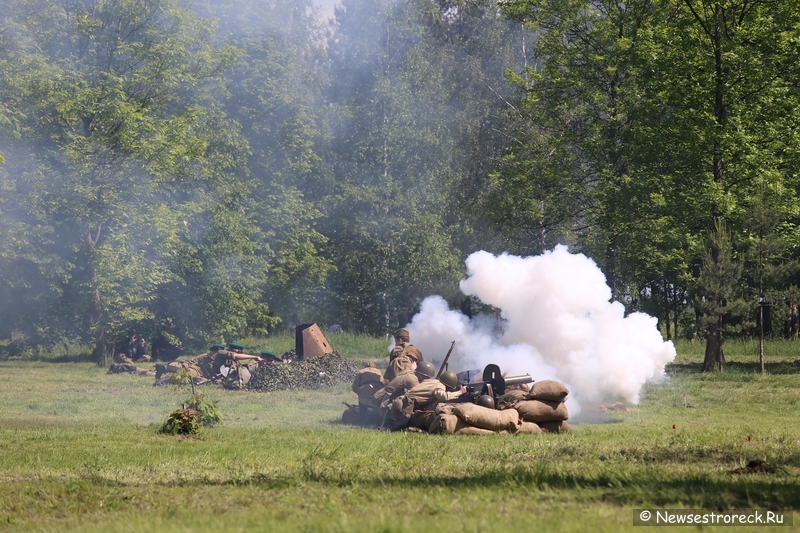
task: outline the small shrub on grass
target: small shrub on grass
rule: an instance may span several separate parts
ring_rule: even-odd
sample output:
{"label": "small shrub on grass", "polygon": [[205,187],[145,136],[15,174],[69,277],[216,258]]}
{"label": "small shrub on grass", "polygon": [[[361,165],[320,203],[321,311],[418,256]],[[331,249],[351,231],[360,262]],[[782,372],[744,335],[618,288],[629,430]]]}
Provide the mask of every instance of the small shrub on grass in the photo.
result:
{"label": "small shrub on grass", "polygon": [[204,393],[196,391],[193,380],[186,369],[182,369],[174,375],[171,381],[177,385],[182,385],[187,383],[191,385],[192,394],[188,401],[183,404],[183,408],[172,412],[158,431],[163,434],[195,434],[199,432],[200,427],[212,427],[223,420],[215,402],[204,398]]}
{"label": "small shrub on grass", "polygon": [[180,434],[189,435],[198,433],[200,428],[199,413],[195,410],[186,408],[182,408],[172,412],[159,430],[159,433],[175,435]]}
{"label": "small shrub on grass", "polygon": [[212,427],[222,421],[221,415],[217,407],[216,402],[204,399],[204,392],[198,392],[192,395],[192,396],[186,406],[191,410],[197,411],[200,425],[206,427]]}
{"label": "small shrub on grass", "polygon": [[201,427],[212,427],[222,421],[222,417],[217,408],[216,402],[205,400],[203,392],[195,392],[183,407],[172,412],[158,431],[162,434],[170,434],[174,435],[179,434],[189,435],[198,433]]}

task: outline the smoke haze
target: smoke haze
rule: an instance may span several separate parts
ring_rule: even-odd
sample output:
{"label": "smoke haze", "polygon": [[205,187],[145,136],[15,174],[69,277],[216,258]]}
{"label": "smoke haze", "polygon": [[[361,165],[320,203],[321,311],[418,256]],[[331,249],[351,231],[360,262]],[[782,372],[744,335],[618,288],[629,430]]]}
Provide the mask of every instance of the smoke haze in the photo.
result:
{"label": "smoke haze", "polygon": [[472,253],[466,260],[468,275],[460,284],[463,293],[478,297],[483,303],[503,309],[501,329],[485,313],[471,319],[458,311],[449,310],[447,303],[439,295],[426,298],[409,326],[414,344],[420,348],[427,359],[443,359],[452,340],[457,340],[448,366],[455,371],[481,368],[490,363],[498,364],[507,376],[530,373],[535,380],[554,379],[566,384],[571,390],[568,404],[571,414],[579,412],[581,404],[585,406],[612,398],[622,398],[631,403],[638,403],[641,387],[648,381],[663,378],[665,365],[674,360],[676,353],[672,343],[663,341],[655,318],[642,313],[625,314],[624,306],[618,302],[610,302],[611,292],[602,273],[592,260],[581,254],[570,254],[566,246],[560,246],[536,257],[521,257],[505,254],[496,256],[484,251]]}
{"label": "smoke haze", "polygon": [[334,8],[336,4],[342,3],[335,0],[314,0],[314,5],[320,9],[320,13],[323,18],[328,18],[333,17],[334,13]]}

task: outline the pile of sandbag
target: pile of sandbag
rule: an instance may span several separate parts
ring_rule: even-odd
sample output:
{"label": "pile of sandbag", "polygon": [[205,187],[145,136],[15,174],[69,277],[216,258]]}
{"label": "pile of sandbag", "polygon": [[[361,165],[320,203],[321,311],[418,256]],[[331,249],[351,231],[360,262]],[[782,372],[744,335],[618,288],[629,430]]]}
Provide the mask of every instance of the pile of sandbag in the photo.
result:
{"label": "pile of sandbag", "polygon": [[568,412],[565,403],[569,390],[561,383],[549,380],[534,383],[529,391],[519,390],[508,391],[498,402],[500,409],[493,409],[470,403],[440,404],[429,428],[429,432],[437,434],[482,435],[497,433],[523,434],[528,433],[551,433],[568,432],[570,428],[567,422]]}
{"label": "pile of sandbag", "polygon": [[525,397],[513,404],[513,409],[517,411],[524,422],[535,424],[544,432],[556,433],[569,431],[568,418],[568,412],[565,402],[569,392],[567,388],[559,382],[552,380],[542,380],[534,383],[531,389]]}

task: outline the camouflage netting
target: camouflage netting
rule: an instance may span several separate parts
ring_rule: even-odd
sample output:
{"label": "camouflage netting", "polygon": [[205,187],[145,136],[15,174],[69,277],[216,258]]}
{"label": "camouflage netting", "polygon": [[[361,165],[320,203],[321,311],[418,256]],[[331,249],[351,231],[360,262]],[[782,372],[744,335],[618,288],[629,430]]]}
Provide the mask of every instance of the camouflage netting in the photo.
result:
{"label": "camouflage netting", "polygon": [[[248,389],[265,392],[280,390],[303,389],[316,389],[322,387],[336,385],[345,382],[352,382],[357,372],[359,367],[350,361],[343,359],[337,351],[327,355],[300,360],[295,359],[289,364],[279,362],[263,364],[253,371],[251,379],[247,386]],[[292,359],[293,351],[283,355],[285,359]]]}

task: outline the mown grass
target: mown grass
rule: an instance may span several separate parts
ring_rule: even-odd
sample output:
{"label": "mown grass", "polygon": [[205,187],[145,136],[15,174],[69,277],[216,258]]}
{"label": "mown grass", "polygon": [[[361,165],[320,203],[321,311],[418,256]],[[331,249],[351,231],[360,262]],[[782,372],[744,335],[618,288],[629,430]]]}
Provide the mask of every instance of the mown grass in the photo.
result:
{"label": "mown grass", "polygon": [[[263,393],[206,388],[206,396],[218,401],[224,424],[190,438],[158,435],[155,428],[189,395],[186,389],[152,386],[153,377],[106,374],[92,363],[0,362],[0,527],[12,531],[389,531],[616,531],[633,529],[632,510],[639,507],[729,509],[758,508],[796,508],[800,499],[800,428],[796,422],[800,383],[796,356],[768,349],[768,375],[752,371],[757,355],[727,353],[731,362],[724,374],[700,374],[700,356],[681,353],[663,383],[646,385],[639,405],[626,412],[594,413],[602,423],[576,423],[572,434],[473,437],[391,434],[348,427],[338,422],[345,401],[355,401],[347,384],[324,390]],[[753,459],[761,459],[775,469],[770,473],[732,474]],[[382,360],[387,342],[381,338],[373,351],[346,354],[356,360]]]}

